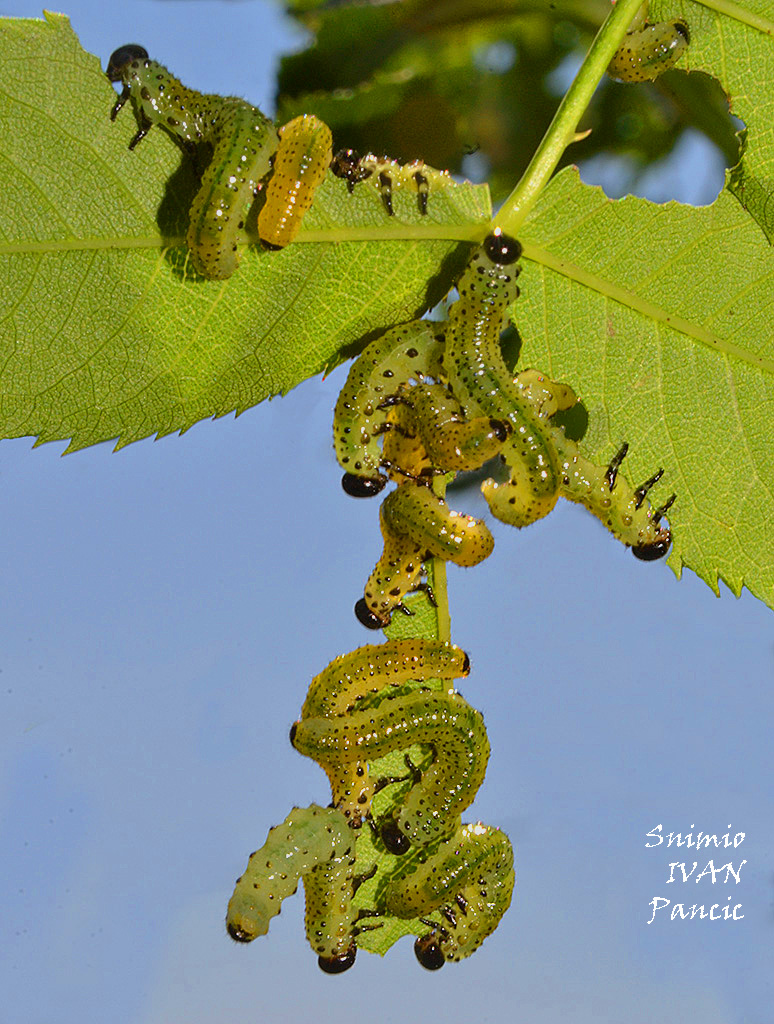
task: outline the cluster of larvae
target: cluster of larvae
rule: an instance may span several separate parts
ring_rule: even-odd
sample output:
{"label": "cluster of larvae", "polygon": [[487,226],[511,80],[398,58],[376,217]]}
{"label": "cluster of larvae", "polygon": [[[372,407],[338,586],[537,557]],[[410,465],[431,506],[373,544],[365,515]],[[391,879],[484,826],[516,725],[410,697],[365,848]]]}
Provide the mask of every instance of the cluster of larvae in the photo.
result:
{"label": "cluster of larvae", "polygon": [[[350,190],[365,180],[379,191],[387,215],[393,215],[393,189],[415,190],[419,212],[426,215],[430,193],[453,183],[451,177],[418,161],[407,165],[371,154],[360,156],[349,148],[333,154],[330,128],[313,115],[303,115],[278,128],[258,108],[239,98],[200,93],[183,85],[167,68],[151,58],[142,46],[132,43],[119,47],[110,57],[105,74],[123,87],[110,115],[114,119],[129,99],[134,107],[139,126],[128,147],[132,150],[155,124],[163,127],[191,156],[207,158],[198,190],[192,202],[186,240],[194,270],[208,280],[228,279],[239,264],[239,245],[244,243],[248,216],[256,196],[264,193],[264,201],[257,218],[257,231],[262,246],[269,250],[280,250],[293,241],[328,170],[346,181]],[[647,23],[647,2],[637,14],[624,43],[609,65],[610,74],[626,82],[650,80],[674,65],[688,46],[689,30],[682,20],[653,24]]]}
{"label": "cluster of larvae", "polygon": [[[353,966],[359,935],[395,918],[411,922],[418,961],[429,970],[468,956],[495,930],[511,901],[515,881],[512,846],[499,829],[460,821],[484,779],[490,749],[482,717],[450,684],[469,673],[468,655],[449,642],[414,638],[366,646],[336,659],[313,680],[290,740],[299,752],[316,760],[329,778],[331,805],[295,808],[250,858],[228,905],[227,930],[234,940],[246,943],[268,932],[269,922],[304,880],[307,937],[324,971],[337,974]],[[499,338],[509,308],[518,296],[520,244],[495,230],[474,253],[457,285],[459,296],[443,324],[420,320],[391,329],[369,344],[354,363],[335,409],[334,444],[348,493],[361,497],[379,493],[390,479],[398,485],[382,502],[380,516],[384,550],[356,606],[357,617],[369,628],[385,628],[410,591],[422,588],[423,563],[433,557],[472,567],[492,553],[493,539],[484,522],[451,510],[433,485],[446,474],[478,468],[498,456],[505,472],[481,486],[494,517],[521,528],[547,515],[561,496],[582,504],[641,559],[657,559],[668,551],[671,531],[660,523],[675,496],[654,509],[646,497],[663,472],[632,488],[619,474],[625,443],[606,467],[589,462],[556,419],[578,402],[573,390],[530,369],[513,376],[503,360]],[[363,181],[377,189],[387,216],[393,216],[393,190],[411,190],[424,217],[432,193],[451,184],[451,177],[419,162],[407,165],[346,149],[333,156],[331,130],[314,116],[304,115],[278,129],[259,109],[237,98],[203,94],[187,88],[135,43],[114,51],[106,75],[123,86],[111,118],[131,99],[140,126],[129,144],[132,150],[154,125],[162,125],[192,157],[208,156],[191,209],[186,241],[194,271],[207,280],[226,280],[236,269],[254,199],[263,195],[255,226],[263,249],[277,251],[293,241],[329,169],[352,190]],[[683,21],[649,25],[645,3],[607,70],[622,81],[647,81],[673,65],[688,46],[688,29]],[[380,758],[403,753],[405,776],[380,775]],[[356,853],[364,825],[373,837],[369,864]],[[377,812],[373,800],[381,790],[390,797]],[[407,752],[422,752],[416,765]]]}
{"label": "cluster of larvae", "polygon": [[[226,928],[234,940],[246,942],[266,933],[284,898],[294,893],[301,878],[305,889],[307,938],[324,972],[340,973],[354,964],[359,933],[379,928],[390,918],[409,920],[418,933],[414,951],[421,965],[432,970],[471,955],[495,929],[510,903],[515,881],[512,846],[504,832],[480,823],[462,825],[461,814],[471,803],[484,778],[490,748],[482,716],[453,689],[452,680],[469,675],[469,659],[463,650],[448,642],[410,639],[365,646],[334,660],[311,683],[300,718],[291,729],[291,741],[299,752],[316,760],[328,775],[332,796],[330,807],[295,808],[283,824],[272,829],[262,847],[252,854],[229,903]],[[379,777],[377,765],[385,755],[405,752],[406,775]],[[357,836],[365,823],[374,839],[370,864],[356,863]],[[373,795],[392,786],[389,811],[380,816],[373,811]],[[377,877],[369,900],[355,899],[362,882]],[[407,754],[418,746],[427,753],[420,764],[413,764]],[[377,865],[373,849],[389,855]]]}
{"label": "cluster of larvae", "polygon": [[572,389],[530,369],[515,375],[505,365],[499,341],[507,311],[518,296],[520,244],[497,230],[483,240],[457,284],[459,296],[443,323],[420,320],[389,330],[369,344],[354,363],[338,399],[334,417],[334,449],[344,471],[343,487],[352,496],[364,497],[379,493],[391,477],[399,484],[382,502],[380,518],[384,549],[354,609],[362,624],[375,629],[387,627],[395,610],[408,611],[402,599],[419,586],[424,562],[435,557],[464,566],[476,565],[491,553],[494,541],[484,522],[451,510],[431,486],[439,474],[479,468],[495,455],[505,464],[502,479],[486,478],[481,489],[495,518],[521,528],[549,514],[560,496],[583,505],[640,559],[653,560],[667,554],[671,531],[660,522],[674,500],[674,494],[655,509],[646,497],[663,475],[661,469],[637,487],[631,486],[618,470],[629,447],[624,443],[607,466],[589,461],[555,420],[556,413],[571,409],[578,400]]}

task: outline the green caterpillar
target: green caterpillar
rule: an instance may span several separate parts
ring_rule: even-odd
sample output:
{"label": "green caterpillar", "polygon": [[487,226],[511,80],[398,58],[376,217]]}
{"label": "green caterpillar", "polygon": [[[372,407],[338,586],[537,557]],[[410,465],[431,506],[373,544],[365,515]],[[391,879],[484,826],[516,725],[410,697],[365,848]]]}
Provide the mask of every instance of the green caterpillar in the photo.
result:
{"label": "green caterpillar", "polygon": [[380,510],[380,523],[384,546],[383,552],[365,586],[364,597],[355,604],[355,612],[360,622],[368,628],[379,629],[388,625],[395,610],[407,611],[402,598],[416,587],[422,571],[422,564],[431,557],[440,558],[465,567],[477,565],[492,553],[494,542],[491,533],[482,521],[449,509],[448,504],[428,487],[408,481],[392,491],[383,501]]}
{"label": "green caterpillar", "polygon": [[[384,700],[378,707],[353,711],[343,716],[302,718],[293,725],[290,735],[292,745],[301,753],[317,761],[330,775],[348,765],[351,775],[356,775],[360,767],[366,772],[366,763],[393,752],[407,750],[415,744],[429,744],[434,750],[433,760],[427,769],[417,775],[394,819],[382,826],[381,837],[390,852],[404,852],[410,843],[422,846],[445,837],[457,827],[460,814],[472,801],[483,780],[489,753],[489,746],[482,715],[455,693],[415,692]],[[390,685],[389,678],[385,681],[377,679],[385,687]]]}
{"label": "green caterpillar", "polygon": [[345,491],[355,497],[368,497],[382,490],[388,479],[382,474],[383,456],[379,441],[381,436],[388,428],[390,404],[387,400],[412,381],[423,381],[432,368],[438,348],[436,326],[429,321],[418,320],[387,331],[367,346],[353,364],[337,400],[334,415],[334,448],[338,462],[345,471],[342,485]]}
{"label": "green caterpillar", "polygon": [[[320,719],[336,719],[351,714],[363,698],[411,680],[422,682],[435,678],[449,680],[469,675],[469,660],[464,651],[449,642],[418,639],[407,639],[376,645],[367,645],[337,658],[312,680],[301,713],[301,721]],[[348,761],[340,763],[322,763],[331,783],[332,802],[344,815],[353,827],[359,827],[365,814],[369,811],[375,786],[365,761]]]}
{"label": "green caterpillar", "polygon": [[312,805],[306,808],[294,808],[282,824],[271,829],[264,845],[250,856],[247,867],[237,882],[227,910],[226,924],[228,933],[235,941],[249,942],[268,931],[270,920],[280,912],[282,901],[296,891],[299,880],[303,877],[306,896],[306,932],[308,941],[317,954],[320,968],[328,973],[339,973],[351,967],[355,960],[355,912],[352,902],[354,887],[354,836],[343,814],[335,809]]}
{"label": "green caterpillar", "polygon": [[166,68],[148,57],[146,49],[130,43],[113,52],[105,72],[112,82],[120,82],[124,87],[110,114],[113,120],[130,98],[135,108],[140,127],[128,146],[133,150],[155,123],[160,125],[192,153],[205,143],[213,152],[191,207],[187,242],[195,269],[206,278],[220,280],[230,277],[238,265],[238,240],[254,198],[276,162],[267,200],[258,219],[259,236],[266,248],[279,249],[294,239],[316,188],[326,171],[331,159],[331,138],[329,128],[313,117],[298,118],[280,131],[259,109],[238,98],[200,93],[183,86]]}
{"label": "green caterpillar", "polygon": [[632,22],[622,45],[614,55],[607,68],[610,75],[624,82],[633,83],[652,80],[675,65],[690,44],[690,33],[686,22],[680,19],[654,24],[647,23],[648,2],[642,5]]}
{"label": "green caterpillar", "polygon": [[[454,835],[443,843],[426,859],[399,868],[388,880],[382,897],[386,913],[405,919],[420,917],[431,929],[415,941],[415,955],[422,966],[430,970],[438,969],[447,961],[458,961],[472,954],[496,928],[510,904],[515,883],[512,846],[506,835],[500,830],[477,823],[460,826]],[[424,915],[439,909],[444,923],[426,920]]]}

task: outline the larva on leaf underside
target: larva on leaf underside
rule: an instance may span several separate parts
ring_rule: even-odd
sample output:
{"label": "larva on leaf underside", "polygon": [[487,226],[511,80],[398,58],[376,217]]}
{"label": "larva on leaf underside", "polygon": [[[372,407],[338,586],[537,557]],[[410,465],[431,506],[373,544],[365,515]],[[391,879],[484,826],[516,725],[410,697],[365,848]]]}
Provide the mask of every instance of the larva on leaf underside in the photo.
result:
{"label": "larva on leaf underside", "polygon": [[[434,415],[432,402],[423,402],[430,378],[443,383],[460,411],[453,418],[482,425],[489,433],[489,446],[482,446],[482,454],[492,455],[492,424],[507,435],[498,448],[509,472],[506,481],[485,480],[481,488],[495,517],[520,528],[542,517],[553,508],[560,495],[585,506],[641,560],[661,558],[669,548],[671,533],[660,521],[675,497],[654,509],[647,500],[648,491],[660,480],[661,470],[637,487],[632,487],[618,471],[629,446],[623,445],[607,465],[593,464],[552,418],[559,407],[545,398],[563,388],[566,408],[576,400],[572,390],[530,370],[533,387],[527,387],[522,373],[515,378],[504,362],[499,341],[505,313],[519,294],[516,282],[521,247],[516,241],[496,232],[485,239],[458,282],[459,299],[450,308],[448,321],[440,324],[417,321],[385,333],[367,346],[352,367],[333,416],[336,454],[345,471],[345,487],[350,493],[375,494],[386,482],[377,436],[389,430],[390,406],[396,401],[412,406],[412,391],[418,390],[410,428],[440,463],[431,467],[436,471],[454,468],[444,464],[444,445],[437,442],[445,429],[442,419]],[[388,473],[398,479],[401,467],[386,459]],[[535,375],[545,383],[538,390],[534,385]],[[467,437],[468,452],[475,452],[475,445]],[[412,454],[412,472],[416,473],[416,456]],[[454,446],[449,433],[447,451]]]}
{"label": "larva on leaf underside", "polygon": [[657,23],[647,23],[648,3],[644,2],[633,20],[619,50],[615,53],[606,70],[613,77],[627,83],[634,83],[653,80],[676,64],[690,43],[690,34],[686,21],[679,19]]}
{"label": "larva on leaf underside", "polygon": [[190,210],[190,222],[186,239],[195,269],[205,278],[217,280],[228,278],[238,266],[238,242],[254,198],[271,172],[265,201],[258,218],[258,233],[265,248],[280,249],[293,240],[330,163],[332,138],[327,125],[310,115],[301,116],[279,130],[259,109],[238,98],[200,93],[184,86],[164,66],[149,58],[145,48],[129,43],[113,52],[105,72],[112,83],[120,82],[124,87],[111,113],[112,120],[131,98],[140,126],[129,145],[132,150],[156,123],[161,126],[190,153],[207,144],[212,151]]}

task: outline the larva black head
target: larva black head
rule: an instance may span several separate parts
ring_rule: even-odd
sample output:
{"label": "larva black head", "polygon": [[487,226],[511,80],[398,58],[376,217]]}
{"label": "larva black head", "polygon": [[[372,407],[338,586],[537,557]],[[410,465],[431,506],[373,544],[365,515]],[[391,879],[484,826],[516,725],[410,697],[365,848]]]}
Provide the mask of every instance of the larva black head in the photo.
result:
{"label": "larva black head", "polygon": [[294,722],[290,730],[289,737],[291,745],[294,745],[294,740],[297,730],[298,722]]}
{"label": "larva black head", "polygon": [[382,629],[389,625],[390,621],[389,617],[385,620],[380,619],[368,606],[364,598],[360,598],[356,603],[354,607],[356,616],[362,625],[367,628],[375,630]]}
{"label": "larva black head", "polygon": [[409,840],[399,828],[396,822],[390,820],[380,828],[380,837],[384,845],[388,852],[394,855],[401,855],[407,852],[411,845]]}
{"label": "larva black head", "polygon": [[111,82],[117,82],[121,80],[124,69],[135,60],[144,60],[148,59],[148,53],[143,47],[136,44],[125,44],[114,51],[108,62],[106,70],[106,74]]}
{"label": "larva black head", "polygon": [[676,20],[672,23],[675,30],[685,38],[686,43],[690,43],[690,32],[687,23],[681,20]]}
{"label": "larva black head", "polygon": [[362,167],[360,154],[352,149],[342,149],[333,156],[329,167],[333,174],[347,181],[348,188],[351,194],[356,184],[371,175],[371,169]]}
{"label": "larva black head", "polygon": [[386,484],[387,478],[380,475],[373,477],[360,476],[349,473],[345,473],[342,478],[342,488],[349,495],[357,498],[374,496],[382,490]]}
{"label": "larva black head", "polygon": [[518,241],[510,236],[505,234],[500,229],[497,229],[485,238],[482,244],[488,258],[497,265],[505,266],[514,263],[522,256],[522,246]]}
{"label": "larva black head", "polygon": [[490,419],[489,423],[492,432],[497,440],[503,442],[508,438],[512,430],[512,428],[509,422],[495,419]]}
{"label": "larva black head", "polygon": [[671,543],[671,531],[667,528],[662,528],[654,540],[649,542],[638,545],[632,546],[632,552],[635,557],[644,561],[652,561],[660,559],[667,554]]}
{"label": "larva black head", "polygon": [[230,937],[236,942],[245,943],[251,942],[256,937],[255,934],[248,933],[232,923],[228,922],[227,925],[227,931]]}
{"label": "larva black head", "polygon": [[318,964],[321,970],[329,974],[337,974],[342,973],[352,967],[355,962],[356,956],[356,946],[353,944],[346,953],[339,956],[326,957],[320,956],[318,959]]}
{"label": "larva black head", "polygon": [[414,946],[415,955],[421,966],[428,970],[437,970],[444,966],[445,958],[443,953],[438,943],[436,935],[433,931],[416,939]]}

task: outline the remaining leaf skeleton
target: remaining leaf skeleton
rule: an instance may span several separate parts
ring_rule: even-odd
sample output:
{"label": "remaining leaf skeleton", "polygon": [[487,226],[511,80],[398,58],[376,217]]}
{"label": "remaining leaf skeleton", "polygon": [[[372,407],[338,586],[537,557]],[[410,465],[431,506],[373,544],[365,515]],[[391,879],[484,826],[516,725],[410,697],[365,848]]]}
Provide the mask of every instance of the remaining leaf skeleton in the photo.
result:
{"label": "remaining leaf skeleton", "polygon": [[686,22],[680,18],[666,22],[647,23],[648,2],[642,5],[632,22],[621,46],[608,65],[608,74],[624,82],[635,83],[652,80],[673,67],[688,47],[690,40],[690,33]]}

